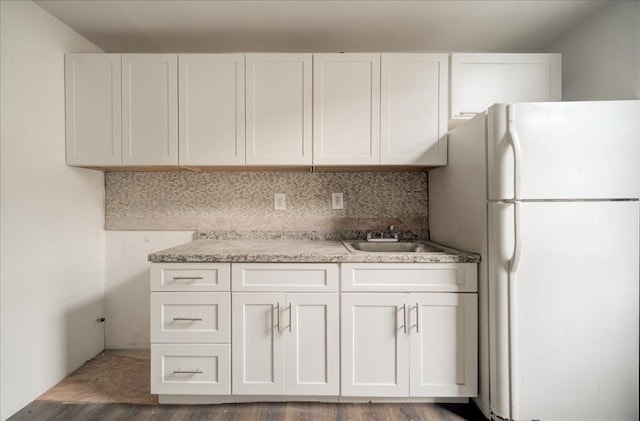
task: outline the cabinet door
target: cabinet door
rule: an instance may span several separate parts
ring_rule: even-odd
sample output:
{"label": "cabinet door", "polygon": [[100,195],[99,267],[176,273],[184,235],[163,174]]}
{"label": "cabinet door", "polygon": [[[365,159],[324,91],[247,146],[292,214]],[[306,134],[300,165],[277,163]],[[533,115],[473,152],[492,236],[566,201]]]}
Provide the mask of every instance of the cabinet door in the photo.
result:
{"label": "cabinet door", "polygon": [[123,91],[122,95],[123,105],[123,164],[128,165],[178,165],[177,72],[177,54],[123,54],[122,59]]}
{"label": "cabinet door", "polygon": [[342,321],[342,396],[370,396],[403,397],[409,396],[409,340],[407,319],[409,310],[406,305],[407,294],[342,294]]}
{"label": "cabinet door", "polygon": [[452,57],[451,86],[452,90],[451,107],[451,118],[470,118],[476,113],[483,112],[495,103],[534,102],[557,101],[561,100],[561,54],[547,54],[465,53],[459,54],[453,53]]}
{"label": "cabinet door", "polygon": [[122,163],[121,144],[121,54],[66,54],[65,59],[66,138],[66,156],[68,165],[104,166],[117,165]]}
{"label": "cabinet door", "polygon": [[246,163],[252,165],[311,165],[312,161],[311,121],[312,117],[312,66],[312,54],[246,54],[246,122],[247,138]]}
{"label": "cabinet door", "polygon": [[445,165],[447,161],[448,83],[448,54],[381,54],[381,163],[395,165]]}
{"label": "cabinet door", "polygon": [[410,393],[412,397],[428,396],[433,397],[471,397],[477,395],[477,294],[454,294],[450,293],[434,294],[410,294],[411,323],[410,380]]}
{"label": "cabinet door", "polygon": [[245,78],[243,54],[180,54],[179,58],[179,159],[180,165],[242,165],[245,161],[245,101],[244,94]]}
{"label": "cabinet door", "polygon": [[286,332],[287,390],[287,395],[312,395],[317,396],[328,395],[339,396],[339,330],[338,293],[314,293],[306,294],[299,294],[287,294],[287,304],[285,310],[287,319],[283,325]]}
{"label": "cabinet door", "polygon": [[314,54],[314,164],[379,164],[380,160],[380,54],[371,54],[354,53],[350,54]]}
{"label": "cabinet door", "polygon": [[283,312],[285,305],[285,294],[271,293],[234,293],[232,299],[232,380],[233,394],[244,395],[281,395],[285,393],[285,344]]}

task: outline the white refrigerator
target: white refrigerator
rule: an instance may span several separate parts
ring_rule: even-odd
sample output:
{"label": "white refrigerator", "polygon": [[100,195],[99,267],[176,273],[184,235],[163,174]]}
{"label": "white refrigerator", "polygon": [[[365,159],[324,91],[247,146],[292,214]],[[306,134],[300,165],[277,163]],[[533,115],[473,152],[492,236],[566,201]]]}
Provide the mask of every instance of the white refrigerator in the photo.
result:
{"label": "white refrigerator", "polygon": [[639,365],[640,197],[640,101],[603,101],[499,104],[449,132],[449,166],[429,172],[429,223],[432,240],[482,254],[479,270],[479,397],[475,400],[486,417],[498,420],[638,420]]}

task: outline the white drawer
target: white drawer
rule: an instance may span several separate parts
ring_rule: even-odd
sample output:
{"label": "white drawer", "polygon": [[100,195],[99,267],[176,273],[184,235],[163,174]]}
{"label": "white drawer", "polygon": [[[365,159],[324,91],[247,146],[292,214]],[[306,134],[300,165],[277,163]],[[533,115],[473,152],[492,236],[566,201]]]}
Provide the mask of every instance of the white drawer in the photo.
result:
{"label": "white drawer", "polygon": [[295,264],[277,263],[247,263],[237,264],[233,263],[232,268],[232,291],[239,291],[256,292],[263,291],[286,292],[338,292],[338,264],[299,263]]}
{"label": "white drawer", "polygon": [[151,291],[230,291],[230,263],[155,263],[151,265]]}
{"label": "white drawer", "polygon": [[230,364],[230,344],[151,344],[151,394],[180,394],[193,395],[210,394],[229,395],[231,391]]}
{"label": "white drawer", "polygon": [[181,343],[222,343],[230,341],[230,293],[200,292],[181,292],[177,293],[165,292],[151,292],[150,317],[151,329],[150,334],[152,343],[162,342]]}
{"label": "white drawer", "polygon": [[386,263],[350,263],[341,265],[342,291],[403,292],[477,292],[477,264],[473,263],[398,263],[394,264]]}

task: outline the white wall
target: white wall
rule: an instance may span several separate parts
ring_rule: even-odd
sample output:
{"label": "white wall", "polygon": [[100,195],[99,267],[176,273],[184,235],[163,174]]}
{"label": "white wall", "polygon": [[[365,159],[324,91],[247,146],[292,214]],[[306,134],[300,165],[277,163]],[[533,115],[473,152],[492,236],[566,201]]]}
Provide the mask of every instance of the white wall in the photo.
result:
{"label": "white wall", "polygon": [[65,167],[64,86],[64,52],[100,52],[98,48],[30,1],[0,1],[1,119],[0,276],[1,313],[0,322],[1,344],[0,367],[0,419],[6,419],[104,348],[104,327],[95,320],[103,314],[105,256],[103,173]]}
{"label": "white wall", "polygon": [[562,52],[563,81],[563,100],[598,100],[621,99],[640,99],[640,1],[612,1],[610,5],[584,21],[545,49],[550,52]]}
{"label": "white wall", "polygon": [[106,231],[106,279],[105,302],[106,328],[106,347],[110,349],[135,348],[149,348],[149,263],[146,258],[150,252],[168,248],[189,242],[193,239],[193,231],[167,231],[163,232],[143,231]]}

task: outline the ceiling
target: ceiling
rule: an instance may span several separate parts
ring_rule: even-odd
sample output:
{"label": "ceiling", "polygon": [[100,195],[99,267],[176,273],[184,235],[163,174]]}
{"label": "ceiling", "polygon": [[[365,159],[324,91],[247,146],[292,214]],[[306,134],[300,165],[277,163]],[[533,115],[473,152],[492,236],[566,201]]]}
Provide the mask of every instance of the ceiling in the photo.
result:
{"label": "ceiling", "polygon": [[543,51],[554,40],[581,21],[605,7],[612,0],[583,0],[527,1],[521,0],[375,1],[363,0],[347,1],[307,0],[296,1],[134,0],[35,0],[38,4],[106,52],[241,52],[278,51],[285,52],[394,51]]}

